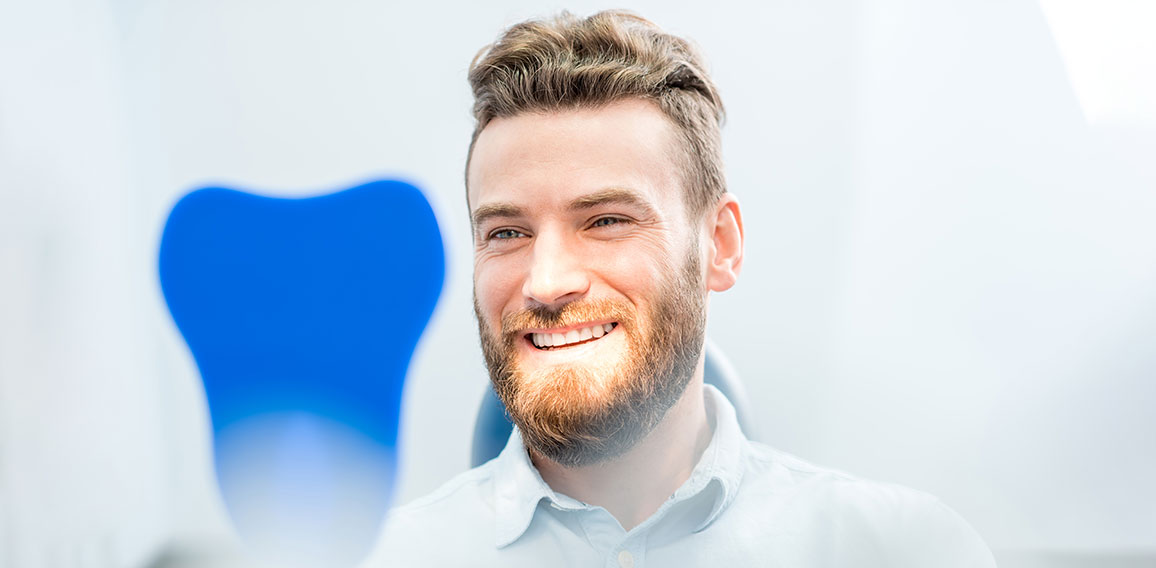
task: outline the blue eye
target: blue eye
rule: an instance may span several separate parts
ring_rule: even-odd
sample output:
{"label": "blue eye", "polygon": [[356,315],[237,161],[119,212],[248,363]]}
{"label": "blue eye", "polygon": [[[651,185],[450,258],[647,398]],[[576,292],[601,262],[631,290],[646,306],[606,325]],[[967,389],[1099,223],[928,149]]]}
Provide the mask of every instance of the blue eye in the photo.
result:
{"label": "blue eye", "polygon": [[614,217],[605,217],[598,219],[593,223],[592,222],[592,227],[598,227],[609,226],[615,224],[619,224],[625,222],[625,220],[620,218]]}
{"label": "blue eye", "polygon": [[512,229],[504,229],[491,233],[490,238],[493,239],[503,239],[501,240],[518,238],[520,236],[524,236],[524,234],[516,230]]}

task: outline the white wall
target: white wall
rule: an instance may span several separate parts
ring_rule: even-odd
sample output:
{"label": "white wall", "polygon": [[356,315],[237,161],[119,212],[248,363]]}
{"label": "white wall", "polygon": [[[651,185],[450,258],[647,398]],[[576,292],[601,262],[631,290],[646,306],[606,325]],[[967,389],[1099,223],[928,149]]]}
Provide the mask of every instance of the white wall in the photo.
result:
{"label": "white wall", "polygon": [[163,459],[169,424],[160,396],[167,386],[157,371],[163,363],[152,339],[163,322],[153,283],[154,213],[143,208],[141,187],[135,183],[134,151],[127,138],[126,98],[116,32],[105,7],[66,0],[51,0],[23,5],[0,4],[0,567],[132,566],[148,560],[169,536],[167,465]]}
{"label": "white wall", "polygon": [[[1119,549],[1156,547],[1156,488],[1146,481],[1156,476],[1156,383],[1156,225],[1156,130],[1087,124],[1038,4],[1027,2],[949,4],[894,0],[870,2],[862,21],[853,204],[835,342],[838,364],[823,411],[839,418],[822,444],[855,470],[908,482],[944,495],[982,530],[994,546],[1032,548]],[[873,440],[895,442],[871,448]]]}
{"label": "white wall", "polygon": [[[1156,350],[1156,228],[1156,133],[1151,126],[1088,124],[1039,6],[1031,1],[826,0],[775,4],[634,2],[629,6],[703,46],[730,112],[724,139],[730,185],[745,206],[748,259],[738,287],[713,299],[710,332],[746,379],[764,441],[820,463],[934,492],[962,513],[996,549],[1123,551],[1156,547],[1156,423]],[[129,566],[163,540],[189,544],[229,538],[212,482],[207,417],[195,369],[159,298],[154,273],[156,241],[168,207],[193,186],[219,182],[292,194],[341,187],[372,176],[402,175],[426,188],[444,225],[449,259],[447,290],[415,360],[405,395],[400,503],[421,495],[466,467],[473,412],[486,383],[470,305],[471,258],[460,172],[471,127],[465,69],[472,55],[509,23],[562,6],[527,2],[449,6],[372,2],[123,2],[85,7],[58,2],[0,6],[0,242],[4,271],[0,304],[0,566],[25,566],[13,554],[40,554],[38,541],[87,542],[96,535],[119,534],[117,553],[93,566]],[[610,4],[574,1],[566,6],[581,15]]]}

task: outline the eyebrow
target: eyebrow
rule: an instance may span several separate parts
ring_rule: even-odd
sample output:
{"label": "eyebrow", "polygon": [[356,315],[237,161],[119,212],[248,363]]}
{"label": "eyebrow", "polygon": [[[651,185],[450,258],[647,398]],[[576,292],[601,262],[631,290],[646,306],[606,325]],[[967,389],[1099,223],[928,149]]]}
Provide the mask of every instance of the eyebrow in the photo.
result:
{"label": "eyebrow", "polygon": [[517,206],[505,203],[498,203],[496,204],[487,204],[479,206],[473,213],[471,219],[472,223],[475,227],[492,218],[510,218],[524,216],[524,210]]}
{"label": "eyebrow", "polygon": [[[567,210],[574,211],[590,209],[609,204],[617,204],[633,206],[643,210],[648,215],[654,215],[654,209],[646,199],[636,191],[624,188],[612,187],[576,198],[567,205]],[[524,216],[524,209],[515,205],[507,203],[483,204],[472,213],[472,223],[476,227],[493,218],[512,218]]]}
{"label": "eyebrow", "polygon": [[608,204],[628,205],[642,209],[649,215],[654,214],[654,209],[646,199],[636,191],[624,188],[613,187],[604,189],[590,194],[579,197],[570,202],[567,209],[571,211],[589,209]]}

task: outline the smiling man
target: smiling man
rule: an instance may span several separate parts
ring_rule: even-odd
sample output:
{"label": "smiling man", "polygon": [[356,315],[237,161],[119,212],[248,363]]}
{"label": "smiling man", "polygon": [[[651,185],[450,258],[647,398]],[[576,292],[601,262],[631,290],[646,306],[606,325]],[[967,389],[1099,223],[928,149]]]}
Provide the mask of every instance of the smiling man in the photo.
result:
{"label": "smiling man", "polygon": [[963,520],[931,496],[901,487],[867,481],[816,466],[744,438],[728,399],[703,382],[703,345],[709,294],[733,287],[743,262],[743,222],[737,199],[724,186],[719,138],[724,108],[699,56],[685,41],[634,15],[605,11],[582,20],[569,15],[515,25],[478,56],[470,70],[477,122],[465,176],[475,250],[475,307],[483,350],[493,386],[517,426],[501,456],[452,480],[433,494],[393,511],[369,566],[938,566],[994,566],[986,546]]}

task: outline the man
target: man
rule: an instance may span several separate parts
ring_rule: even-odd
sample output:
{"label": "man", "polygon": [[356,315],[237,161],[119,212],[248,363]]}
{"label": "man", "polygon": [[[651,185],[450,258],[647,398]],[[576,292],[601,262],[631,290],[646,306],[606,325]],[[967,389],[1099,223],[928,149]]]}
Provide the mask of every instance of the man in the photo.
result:
{"label": "man", "polygon": [[724,107],[699,57],[685,41],[632,14],[606,11],[582,20],[569,15],[515,25],[477,57],[470,70],[477,124],[467,164],[466,182],[475,249],[475,306],[482,346],[494,387],[517,426],[501,456],[455,478],[431,495],[392,512],[369,566],[994,566],[989,551],[967,523],[932,497],[901,487],[870,482],[819,467],[744,439],[727,398],[703,382],[703,342],[709,291],[722,292],[735,284],[743,262],[743,224],[739,204],[725,188],[718,137]]}

